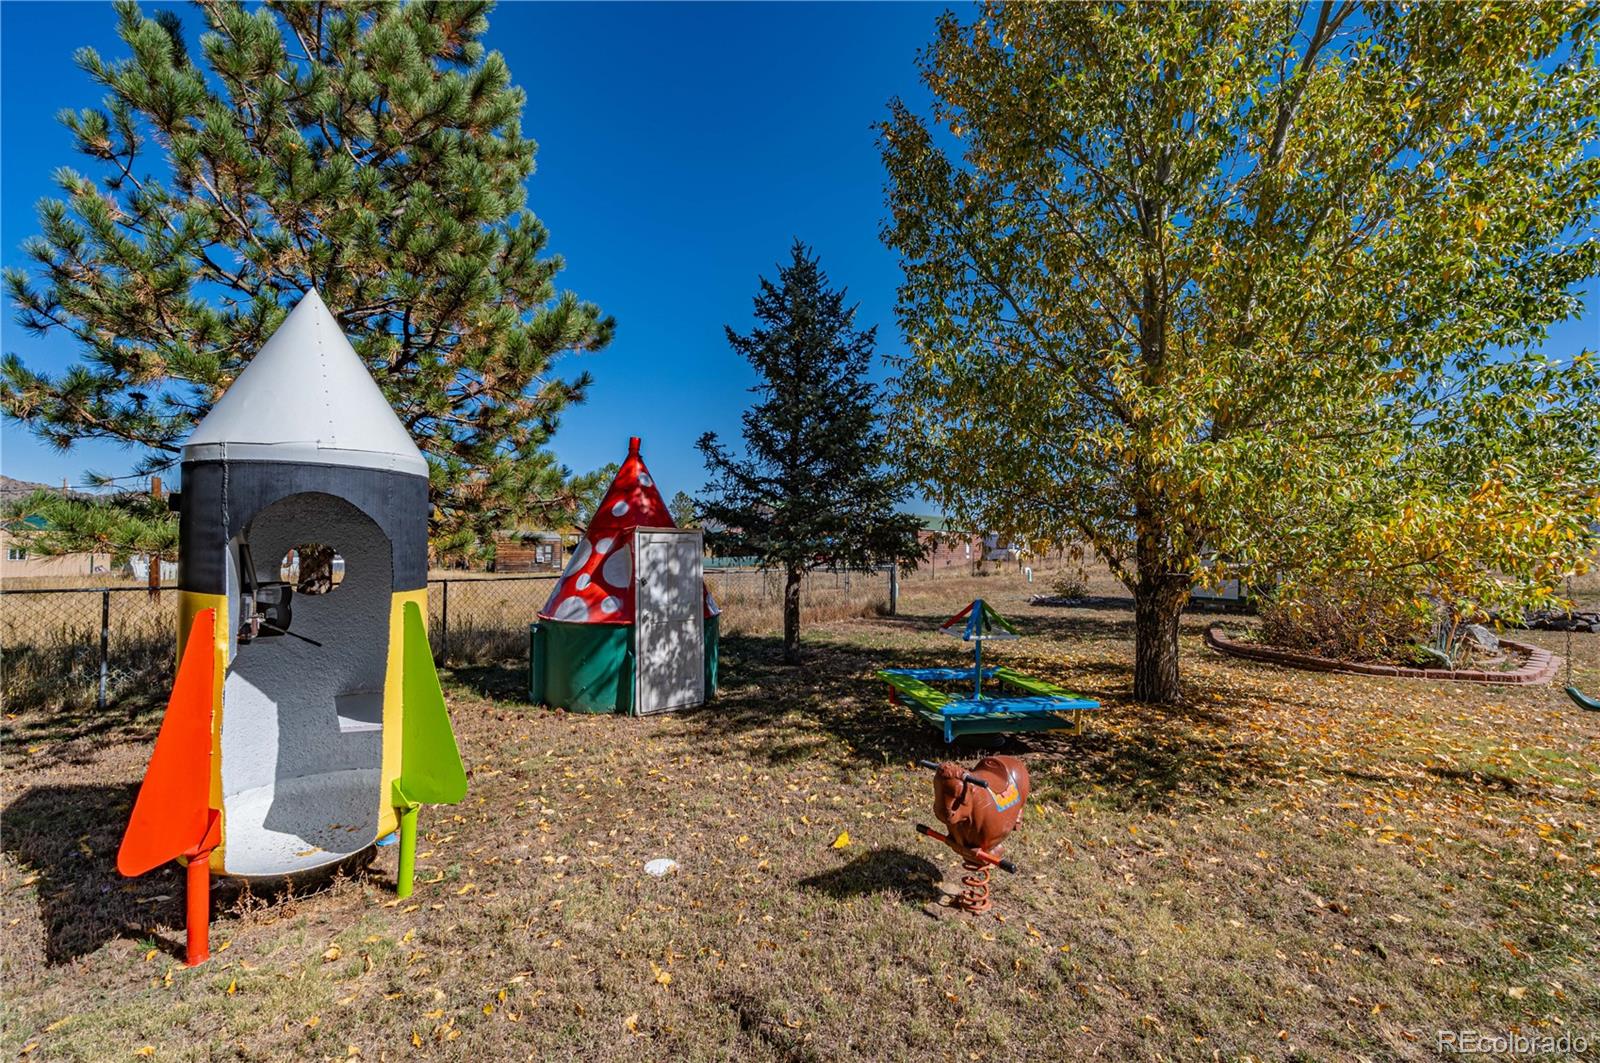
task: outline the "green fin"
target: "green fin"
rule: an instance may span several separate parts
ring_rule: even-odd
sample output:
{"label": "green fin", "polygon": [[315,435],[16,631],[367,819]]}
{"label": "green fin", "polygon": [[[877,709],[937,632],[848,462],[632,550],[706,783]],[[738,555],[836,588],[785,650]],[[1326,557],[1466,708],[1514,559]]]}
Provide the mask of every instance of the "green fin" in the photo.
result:
{"label": "green fin", "polygon": [[413,803],[457,803],[466,795],[467,783],[419,607],[416,602],[406,602],[403,607],[401,758],[400,774],[394,788]]}
{"label": "green fin", "polygon": [[1017,630],[1011,622],[1000,614],[986,601],[981,602],[985,618],[990,626],[997,627],[1010,634],[1016,634]]}

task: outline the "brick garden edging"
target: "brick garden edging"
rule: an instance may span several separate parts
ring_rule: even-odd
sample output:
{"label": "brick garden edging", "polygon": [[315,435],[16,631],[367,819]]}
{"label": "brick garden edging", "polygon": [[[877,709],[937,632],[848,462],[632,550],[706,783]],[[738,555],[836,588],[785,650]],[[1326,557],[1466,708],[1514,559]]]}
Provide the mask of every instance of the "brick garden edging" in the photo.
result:
{"label": "brick garden edging", "polygon": [[1559,670],[1562,659],[1539,647],[1506,639],[1500,639],[1501,646],[1527,655],[1523,665],[1515,670],[1497,671],[1462,669],[1425,668],[1339,660],[1236,639],[1227,635],[1219,625],[1212,625],[1204,635],[1207,645],[1224,654],[1308,670],[1473,683],[1528,685],[1549,683]]}

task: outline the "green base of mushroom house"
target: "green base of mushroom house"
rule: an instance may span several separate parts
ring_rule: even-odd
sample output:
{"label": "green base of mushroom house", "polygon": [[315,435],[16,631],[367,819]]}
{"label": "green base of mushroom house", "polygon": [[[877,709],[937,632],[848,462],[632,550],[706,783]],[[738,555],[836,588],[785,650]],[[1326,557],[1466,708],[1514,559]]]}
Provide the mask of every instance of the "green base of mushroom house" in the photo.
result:
{"label": "green base of mushroom house", "polygon": [[[581,623],[542,620],[530,626],[529,701],[575,712],[631,714],[634,685],[634,625]],[[704,669],[707,701],[714,695],[717,687],[719,648],[719,616],[705,619]]]}

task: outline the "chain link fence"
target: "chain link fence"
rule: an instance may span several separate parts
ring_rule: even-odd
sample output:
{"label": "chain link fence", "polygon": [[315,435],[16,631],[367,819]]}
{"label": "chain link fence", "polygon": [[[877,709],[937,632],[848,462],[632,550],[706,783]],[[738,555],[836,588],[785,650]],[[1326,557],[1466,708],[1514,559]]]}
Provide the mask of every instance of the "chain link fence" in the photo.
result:
{"label": "chain link fence", "polygon": [[[774,568],[707,568],[704,577],[723,613],[721,630],[727,635],[781,630],[785,580],[784,571]],[[895,570],[887,567],[869,570],[812,570],[801,576],[800,599],[803,622],[810,623],[891,609],[896,585]]]}
{"label": "chain link fence", "polygon": [[560,577],[553,574],[530,575],[464,576],[429,579],[429,635],[436,661],[442,664],[470,664],[527,657],[529,645],[529,627]]}
{"label": "chain link fence", "polygon": [[170,685],[174,663],[178,594],[169,587],[154,595],[146,586],[129,584],[109,587],[7,587],[0,595],[0,696],[9,712],[24,708],[96,705],[103,708],[149,687]]}
{"label": "chain link fence", "polygon": [[[178,593],[170,584],[154,595],[145,585],[124,584],[115,586],[8,586],[0,591],[0,699],[8,710],[94,706],[103,709],[125,702],[163,701],[174,673]],[[558,575],[461,575],[428,580],[429,636],[436,661],[450,665],[526,659],[529,625],[559,579]],[[723,632],[732,634],[775,630],[780,628],[784,583],[782,571],[756,568],[706,569],[706,580],[723,611]],[[802,577],[802,613],[809,623],[888,608],[894,580],[888,568],[868,572],[813,571]]]}

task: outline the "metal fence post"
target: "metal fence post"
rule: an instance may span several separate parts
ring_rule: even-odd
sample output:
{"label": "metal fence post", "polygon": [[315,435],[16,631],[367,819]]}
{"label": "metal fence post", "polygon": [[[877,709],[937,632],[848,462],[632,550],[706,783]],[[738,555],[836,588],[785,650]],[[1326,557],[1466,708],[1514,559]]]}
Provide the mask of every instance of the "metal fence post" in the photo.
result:
{"label": "metal fence post", "polygon": [[899,590],[898,564],[890,564],[889,569],[889,593],[888,611],[891,616],[897,615]]}
{"label": "metal fence post", "polygon": [[442,590],[440,652],[438,662],[441,666],[447,661],[449,645],[449,595],[450,581],[446,579],[441,581]]}
{"label": "metal fence post", "polygon": [[97,707],[101,711],[107,707],[108,691],[109,626],[110,616],[110,590],[104,588],[101,592],[102,604],[102,621],[100,637],[99,669]]}

